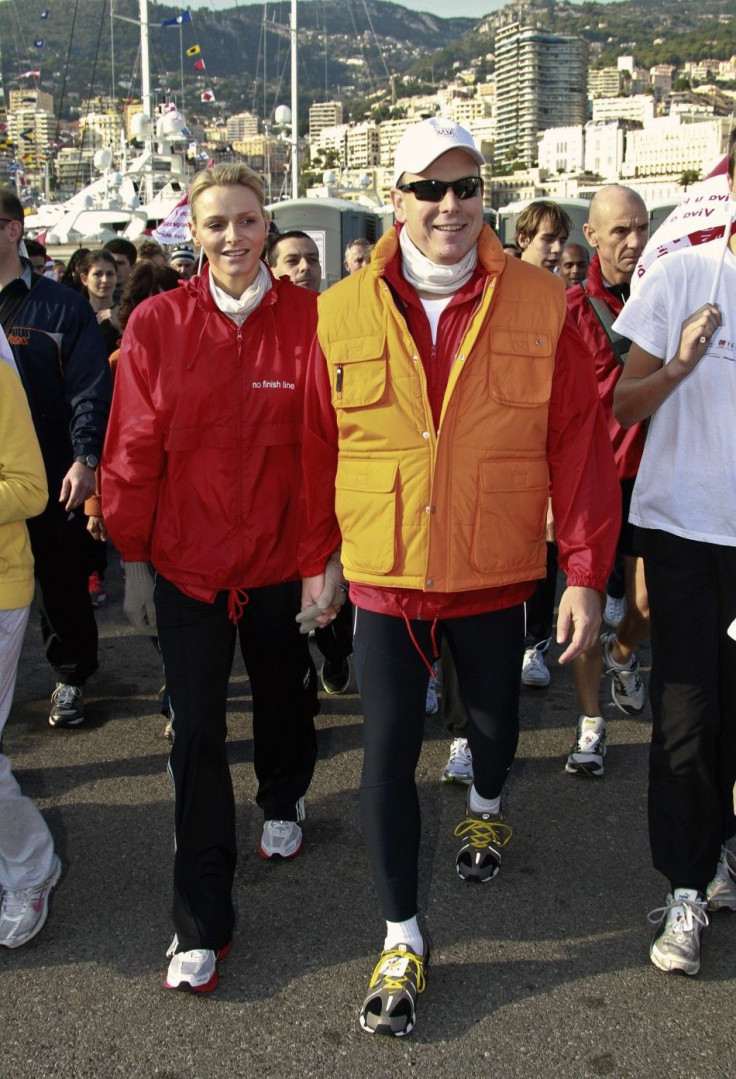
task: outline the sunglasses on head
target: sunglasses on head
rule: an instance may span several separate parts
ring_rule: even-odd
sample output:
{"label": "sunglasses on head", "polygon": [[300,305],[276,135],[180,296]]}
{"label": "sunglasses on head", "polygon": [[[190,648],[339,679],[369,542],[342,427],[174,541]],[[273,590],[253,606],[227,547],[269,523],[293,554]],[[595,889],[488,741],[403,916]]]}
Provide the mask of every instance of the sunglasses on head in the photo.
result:
{"label": "sunglasses on head", "polygon": [[444,198],[448,188],[452,189],[455,196],[461,201],[476,197],[482,192],[483,180],[477,176],[471,176],[448,182],[435,179],[420,180],[398,185],[399,190],[406,193],[413,193],[417,200],[438,203]]}

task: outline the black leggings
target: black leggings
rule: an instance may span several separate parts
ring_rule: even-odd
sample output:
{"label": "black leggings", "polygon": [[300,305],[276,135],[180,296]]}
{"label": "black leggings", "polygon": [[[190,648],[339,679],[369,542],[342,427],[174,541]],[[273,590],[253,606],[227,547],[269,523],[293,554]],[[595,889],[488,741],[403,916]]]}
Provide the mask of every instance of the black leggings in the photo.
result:
{"label": "black leggings", "polygon": [[[418,795],[414,775],[422,744],[428,671],[402,618],[356,610],[354,645],[355,672],[364,712],[364,758],[360,792],[361,824],[382,911],[388,921],[404,921],[417,914],[418,858],[421,826]],[[443,621],[438,626],[450,645],[469,722],[467,735],[473,756],[476,789],[482,797],[491,799],[499,796],[515,755],[519,731],[518,709],[521,665],[524,648],[524,605],[499,611]],[[411,630],[425,657],[432,659],[431,622],[410,621]]]}

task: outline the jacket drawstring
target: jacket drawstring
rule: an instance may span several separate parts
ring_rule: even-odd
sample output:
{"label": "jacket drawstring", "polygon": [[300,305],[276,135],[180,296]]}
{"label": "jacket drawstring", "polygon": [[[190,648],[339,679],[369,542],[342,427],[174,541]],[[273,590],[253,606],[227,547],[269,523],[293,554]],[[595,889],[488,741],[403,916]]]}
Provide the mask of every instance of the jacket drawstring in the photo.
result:
{"label": "jacket drawstring", "polygon": [[[418,654],[427,668],[430,677],[435,677],[436,673],[432,665],[427,659],[417,641],[409,619],[405,612],[402,612],[402,616],[405,622],[406,628],[412,642]],[[437,645],[436,634],[438,620],[435,616],[433,620],[431,630],[431,640],[433,656],[433,661],[436,662],[439,658],[439,650]]]}
{"label": "jacket drawstring", "polygon": [[237,625],[249,600],[248,592],[242,588],[232,588],[228,590],[228,616],[235,626]]}

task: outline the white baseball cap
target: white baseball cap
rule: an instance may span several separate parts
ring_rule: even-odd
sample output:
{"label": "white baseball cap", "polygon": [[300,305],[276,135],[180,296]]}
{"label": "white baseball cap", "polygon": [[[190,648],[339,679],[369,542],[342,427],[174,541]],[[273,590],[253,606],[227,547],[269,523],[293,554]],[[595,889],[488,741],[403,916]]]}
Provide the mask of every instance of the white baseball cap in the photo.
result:
{"label": "white baseball cap", "polygon": [[482,167],[486,160],[476,147],[472,136],[469,131],[451,120],[440,117],[432,117],[417,124],[407,130],[402,137],[396,149],[394,161],[394,186],[396,186],[404,172],[419,174],[428,167],[441,155],[451,150],[460,149],[466,152]]}

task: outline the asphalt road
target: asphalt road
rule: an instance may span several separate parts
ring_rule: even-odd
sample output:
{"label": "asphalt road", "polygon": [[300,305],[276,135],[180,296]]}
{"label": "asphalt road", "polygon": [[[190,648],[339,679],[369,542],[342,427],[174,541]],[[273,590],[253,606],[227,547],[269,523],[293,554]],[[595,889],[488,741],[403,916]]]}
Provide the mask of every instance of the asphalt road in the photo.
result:
{"label": "asphalt road", "polygon": [[677,1079],[730,1079],[735,1070],[736,919],[727,913],[716,915],[703,943],[703,969],[696,979],[660,974],[648,963],[648,911],[663,902],[667,884],[651,870],[646,831],[647,716],[629,720],[607,704],[609,743],[605,778],[585,781],[562,770],[576,718],[569,674],[555,665],[549,689],[522,691],[522,736],[505,806],[516,833],[498,879],[485,887],[466,886],[455,876],[453,828],[463,813],[464,789],[439,783],[449,744],[437,719],[430,719],[418,773],[424,821],[421,903],[433,941],[432,962],[415,1032],[409,1039],[373,1039],[360,1031],[356,1016],[384,935],[359,834],[356,795],[361,759],[361,715],[357,695],[325,699],[319,720],[320,758],[308,801],[304,851],[295,861],[272,866],[255,855],[262,825],[255,805],[248,681],[237,660],[231,687],[230,750],[238,813],[240,857],[236,883],[240,924],[216,994],[202,999],[162,989],[171,930],[169,914],[173,816],[162,718],[156,710],[161,668],[150,644],[131,635],[122,615],[119,575],[112,573],[109,602],[99,611],[101,669],[88,686],[88,723],[78,730],[53,730],[47,722],[51,677],[32,618],[4,746],[21,784],[45,812],[65,867],[46,928],[27,947],[0,953],[0,1078],[7,1079],[126,1077],[138,1079],[277,1079],[419,1076]]}

